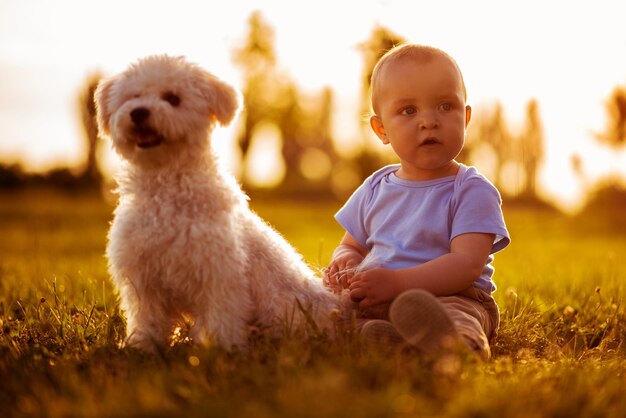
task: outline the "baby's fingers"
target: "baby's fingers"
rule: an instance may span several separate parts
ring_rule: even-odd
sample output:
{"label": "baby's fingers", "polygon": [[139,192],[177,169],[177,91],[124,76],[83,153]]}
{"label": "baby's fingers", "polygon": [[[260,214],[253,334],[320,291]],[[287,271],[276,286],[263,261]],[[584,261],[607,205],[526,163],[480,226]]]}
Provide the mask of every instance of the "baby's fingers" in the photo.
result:
{"label": "baby's fingers", "polygon": [[351,259],[347,261],[344,266],[344,270],[354,270],[359,264],[359,262],[354,260],[355,259]]}
{"label": "baby's fingers", "polygon": [[338,274],[339,269],[336,264],[331,264],[328,268],[324,270],[324,276],[327,277],[327,278],[330,283],[335,283],[336,285],[337,272]]}
{"label": "baby's fingers", "polygon": [[349,295],[352,301],[357,302],[361,302],[366,296],[366,294],[364,290],[358,287],[353,289],[351,286],[350,290]]}
{"label": "baby's fingers", "polygon": [[364,276],[363,273],[359,273],[355,274],[352,274],[348,279],[348,285],[351,287],[361,281]]}

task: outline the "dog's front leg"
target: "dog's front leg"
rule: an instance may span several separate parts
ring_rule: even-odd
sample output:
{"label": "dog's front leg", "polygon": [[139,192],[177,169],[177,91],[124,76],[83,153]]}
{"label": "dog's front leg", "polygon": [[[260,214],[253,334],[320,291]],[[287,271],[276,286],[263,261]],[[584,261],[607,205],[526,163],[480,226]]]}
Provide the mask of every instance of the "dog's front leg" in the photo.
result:
{"label": "dog's front leg", "polygon": [[[211,303],[199,310],[196,316],[194,324],[190,331],[190,335],[193,340],[204,344],[211,343],[222,347],[228,349],[235,347],[242,349],[246,348],[248,341],[249,324],[252,316],[252,304],[250,298],[237,294],[232,294],[216,303]],[[232,303],[227,303],[229,299]]]}
{"label": "dog's front leg", "polygon": [[172,329],[172,323],[170,315],[163,309],[155,304],[143,304],[139,303],[134,310],[126,312],[127,318],[127,345],[133,347],[147,351],[154,351],[158,346],[166,344],[170,333]]}
{"label": "dog's front leg", "polygon": [[214,344],[222,347],[228,349],[235,347],[243,349],[247,346],[248,334],[248,321],[240,315],[233,315],[233,313],[227,313],[209,312],[197,318],[193,326],[190,331],[190,336],[195,342],[199,342],[203,344]]}

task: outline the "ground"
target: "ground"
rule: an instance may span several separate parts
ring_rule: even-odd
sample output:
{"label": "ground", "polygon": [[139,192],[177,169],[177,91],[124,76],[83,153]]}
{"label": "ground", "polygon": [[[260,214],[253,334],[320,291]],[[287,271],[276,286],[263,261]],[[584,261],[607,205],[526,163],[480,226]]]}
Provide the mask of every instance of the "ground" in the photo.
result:
{"label": "ground", "polygon": [[[229,353],[212,346],[191,346],[182,336],[154,356],[118,347],[124,336],[124,323],[105,267],[104,248],[113,205],[99,196],[38,191],[0,193],[0,416],[95,417],[133,416],[306,417],[390,417],[400,416],[445,417],[623,417],[626,413],[626,348],[624,342],[626,335],[623,282],[626,277],[626,228],[602,217],[569,217],[544,209],[505,207],[505,215],[513,240],[510,246],[496,256],[496,299],[502,310],[502,330],[493,345],[494,357],[488,364],[461,355],[429,360],[407,352],[379,353],[368,350],[355,336],[345,335],[335,342],[313,330],[293,330],[291,335],[276,342],[257,337],[250,352]],[[254,199],[251,205],[301,251],[313,266],[324,267],[342,233],[331,217],[342,203],[334,201]]]}

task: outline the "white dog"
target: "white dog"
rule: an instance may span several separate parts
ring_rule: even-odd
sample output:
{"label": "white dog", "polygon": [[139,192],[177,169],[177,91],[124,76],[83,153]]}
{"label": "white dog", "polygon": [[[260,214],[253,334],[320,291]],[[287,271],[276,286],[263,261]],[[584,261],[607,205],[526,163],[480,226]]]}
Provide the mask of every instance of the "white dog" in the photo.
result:
{"label": "white dog", "polygon": [[275,231],[249,209],[246,197],[234,179],[221,168],[210,144],[210,134],[216,124],[227,125],[236,115],[239,105],[236,90],[182,57],[152,56],[141,60],[119,75],[103,80],[95,91],[100,133],[111,138],[113,147],[123,160],[123,168],[117,177],[119,202],[109,234],[107,253],[110,272],[121,296],[121,305],[127,319],[128,344],[146,349],[167,342],[174,327],[184,316],[194,319],[189,335],[195,340],[210,340],[228,349],[234,346],[245,347],[250,325],[284,330],[288,317],[296,326],[306,319],[301,309],[295,308],[297,298],[303,306],[311,306],[314,320],[322,327],[329,327],[332,311],[338,308],[338,297],[328,290],[295,250]]}

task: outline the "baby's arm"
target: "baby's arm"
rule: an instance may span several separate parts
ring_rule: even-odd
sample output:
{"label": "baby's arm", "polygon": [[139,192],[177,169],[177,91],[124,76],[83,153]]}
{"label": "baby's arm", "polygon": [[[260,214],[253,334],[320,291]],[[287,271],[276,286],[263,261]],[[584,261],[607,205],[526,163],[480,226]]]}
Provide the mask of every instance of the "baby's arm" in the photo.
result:
{"label": "baby's arm", "polygon": [[332,260],[324,273],[324,283],[328,286],[334,289],[340,290],[348,287],[349,280],[354,274],[354,270],[361,262],[367,254],[367,249],[360,245],[352,235],[346,232],[342,240],[333,253]]}
{"label": "baby's arm", "polygon": [[458,293],[470,287],[482,272],[493,245],[495,236],[491,234],[475,233],[468,233],[457,236],[452,240],[450,252],[442,256],[420,265],[403,269],[393,270],[378,268],[359,273],[350,280],[350,295],[353,300],[358,300],[361,307],[366,307],[389,302],[403,292],[410,289],[424,289],[438,296],[443,296]]}

